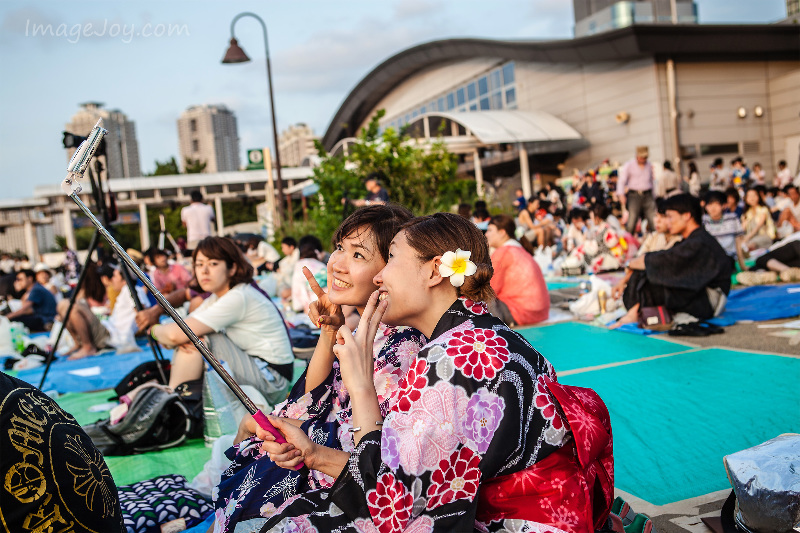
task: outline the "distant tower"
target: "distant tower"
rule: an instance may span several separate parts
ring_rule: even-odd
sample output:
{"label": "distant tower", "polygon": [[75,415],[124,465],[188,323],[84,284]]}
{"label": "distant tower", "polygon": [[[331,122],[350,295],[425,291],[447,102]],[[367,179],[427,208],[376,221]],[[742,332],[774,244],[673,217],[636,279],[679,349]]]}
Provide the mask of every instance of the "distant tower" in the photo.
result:
{"label": "distant tower", "polygon": [[317,155],[317,151],[314,145],[314,141],[318,139],[314,134],[313,130],[305,123],[299,123],[289,127],[279,135],[279,147],[282,165],[286,167],[297,167],[301,166],[304,159],[309,156],[313,156]]}
{"label": "distant tower", "polygon": [[[631,1],[609,0],[573,0],[575,27],[574,32],[576,37],[580,37],[617,29],[635,24],[668,24],[672,22],[671,5],[671,0],[647,0]],[[697,8],[693,0],[675,0],[678,22],[682,24],[697,24]]]}
{"label": "distant tower", "polygon": [[[104,128],[109,131],[105,138],[106,146],[106,167],[107,176],[112,179],[127,177],[136,177],[141,176],[139,154],[134,122],[128,119],[126,115],[119,110],[110,110],[102,109],[103,104],[96,102],[81,103],[81,109],[72,118],[71,122],[65,125],[65,130],[76,135],[87,136],[99,118],[104,120]],[[75,149],[67,149],[67,155],[68,159],[72,157]]]}
{"label": "distant tower", "polygon": [[199,160],[208,164],[203,172],[212,173],[239,170],[240,164],[239,143],[236,118],[233,113],[223,105],[190,106],[177,120],[181,170],[185,169],[185,159]]}
{"label": "distant tower", "polygon": [[787,8],[787,19],[793,19],[791,18],[797,19],[800,15],[800,0],[786,0]]}

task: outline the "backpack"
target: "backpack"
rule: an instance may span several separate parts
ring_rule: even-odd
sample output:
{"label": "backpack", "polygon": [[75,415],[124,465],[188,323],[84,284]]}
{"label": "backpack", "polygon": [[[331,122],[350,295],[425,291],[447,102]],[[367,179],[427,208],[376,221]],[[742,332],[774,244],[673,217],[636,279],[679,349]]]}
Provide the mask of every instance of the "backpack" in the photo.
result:
{"label": "backpack", "polygon": [[125,418],[117,424],[112,426],[108,418],[83,427],[95,446],[106,456],[135,454],[164,449],[180,445],[196,431],[197,419],[191,415],[185,404],[176,393],[167,391],[161,386],[145,386],[138,393],[128,408]]}

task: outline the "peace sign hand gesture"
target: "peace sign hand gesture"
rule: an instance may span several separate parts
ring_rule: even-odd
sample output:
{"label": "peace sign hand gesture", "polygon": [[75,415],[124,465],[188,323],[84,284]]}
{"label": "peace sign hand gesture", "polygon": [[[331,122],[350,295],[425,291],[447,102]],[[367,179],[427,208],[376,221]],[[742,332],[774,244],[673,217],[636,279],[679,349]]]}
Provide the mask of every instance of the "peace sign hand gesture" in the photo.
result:
{"label": "peace sign hand gesture", "polygon": [[303,272],[312,290],[318,299],[309,304],[308,316],[313,323],[320,327],[323,332],[332,338],[336,335],[336,331],[346,322],[340,305],[334,304],[330,301],[326,292],[321,288],[308,267],[303,267]]}
{"label": "peace sign hand gesture", "polygon": [[371,296],[360,320],[355,336],[347,326],[343,325],[338,329],[336,339],[337,344],[333,348],[334,354],[338,357],[343,382],[345,387],[352,397],[355,393],[369,391],[374,395],[374,364],[373,345],[375,337],[383,316],[388,306],[388,302],[384,301],[378,302],[379,291],[375,291]]}

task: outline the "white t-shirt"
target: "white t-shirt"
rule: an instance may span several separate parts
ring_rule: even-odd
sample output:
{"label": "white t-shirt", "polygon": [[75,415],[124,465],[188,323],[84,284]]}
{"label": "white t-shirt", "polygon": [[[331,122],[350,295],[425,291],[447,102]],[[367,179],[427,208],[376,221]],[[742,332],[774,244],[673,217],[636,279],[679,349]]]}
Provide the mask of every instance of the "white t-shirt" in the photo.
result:
{"label": "white t-shirt", "polygon": [[[115,302],[113,310],[109,317],[101,323],[106,328],[110,336],[109,343],[116,349],[124,349],[136,347],[135,334],[138,329],[135,320],[136,314],[136,310],[134,301],[127,286],[122,289]],[[139,291],[138,295],[140,300],[146,302],[148,298]]]}
{"label": "white t-shirt", "polygon": [[258,245],[256,252],[257,252],[257,256],[265,260],[266,262],[273,263],[277,262],[281,257],[275,248],[265,241],[261,241]]}
{"label": "white t-shirt", "polygon": [[189,315],[217,332],[224,331],[233,343],[248,355],[258,357],[272,364],[278,365],[291,363],[294,358],[289,338],[282,317],[273,303],[249,284],[241,283],[232,288],[220,298],[213,294],[203,302],[200,307]]}
{"label": "white t-shirt", "polygon": [[198,202],[194,202],[181,210],[181,220],[186,224],[187,232],[187,241],[194,242],[201,240],[211,235],[212,231],[212,222],[215,218],[214,210],[209,205]]}

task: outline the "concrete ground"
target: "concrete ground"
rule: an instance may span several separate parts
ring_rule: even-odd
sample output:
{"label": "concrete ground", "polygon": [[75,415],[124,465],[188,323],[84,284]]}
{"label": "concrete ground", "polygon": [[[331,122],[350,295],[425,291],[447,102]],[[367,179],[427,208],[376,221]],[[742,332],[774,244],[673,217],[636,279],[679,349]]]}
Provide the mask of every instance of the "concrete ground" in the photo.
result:
{"label": "concrete ground", "polygon": [[669,340],[705,347],[714,346],[773,354],[794,355],[800,355],[800,343],[792,344],[792,341],[796,342],[800,341],[800,334],[790,338],[771,335],[785,330],[784,328],[776,327],[767,328],[762,326],[783,324],[798,319],[794,318],[747,324],[737,324],[725,327],[725,333],[703,337],[670,337]]}

